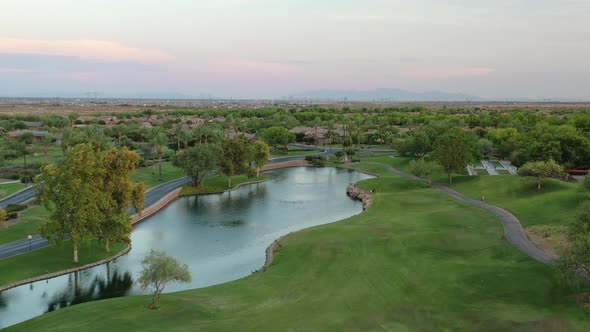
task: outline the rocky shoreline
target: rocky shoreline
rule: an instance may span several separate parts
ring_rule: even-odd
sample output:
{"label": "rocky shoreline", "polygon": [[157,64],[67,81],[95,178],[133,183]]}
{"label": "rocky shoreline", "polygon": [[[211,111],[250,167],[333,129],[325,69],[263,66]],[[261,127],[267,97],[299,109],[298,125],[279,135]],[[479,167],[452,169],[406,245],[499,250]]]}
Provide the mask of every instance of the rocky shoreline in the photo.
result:
{"label": "rocky shoreline", "polygon": [[365,190],[359,187],[358,187],[356,183],[352,183],[347,187],[346,191],[346,194],[353,199],[361,201],[363,206],[363,210],[366,210],[370,208],[372,204],[372,199],[373,191]]}

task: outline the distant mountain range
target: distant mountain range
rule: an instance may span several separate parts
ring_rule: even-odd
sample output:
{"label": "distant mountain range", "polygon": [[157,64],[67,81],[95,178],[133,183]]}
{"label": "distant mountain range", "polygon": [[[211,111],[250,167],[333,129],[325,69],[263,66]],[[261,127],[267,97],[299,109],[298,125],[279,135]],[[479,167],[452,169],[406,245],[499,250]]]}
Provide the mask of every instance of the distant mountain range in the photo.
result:
{"label": "distant mountain range", "polygon": [[476,96],[458,93],[451,93],[439,91],[415,92],[398,89],[384,89],[364,90],[314,90],[286,97],[284,99],[303,99],[329,101],[355,101],[376,102],[380,101],[387,102],[447,102],[486,101],[486,99]]}

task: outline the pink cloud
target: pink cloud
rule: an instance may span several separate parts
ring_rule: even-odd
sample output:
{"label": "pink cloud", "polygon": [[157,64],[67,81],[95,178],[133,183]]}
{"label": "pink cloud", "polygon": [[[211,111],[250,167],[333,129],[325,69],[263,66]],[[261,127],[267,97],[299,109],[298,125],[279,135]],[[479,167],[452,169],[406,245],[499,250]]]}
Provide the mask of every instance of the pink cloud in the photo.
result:
{"label": "pink cloud", "polygon": [[494,68],[480,67],[467,67],[465,68],[434,69],[419,69],[409,72],[408,75],[410,78],[422,80],[442,80],[447,79],[462,78],[477,77],[486,76],[496,71]]}
{"label": "pink cloud", "polygon": [[35,71],[27,69],[11,68],[4,68],[0,67],[0,73],[31,73]]}
{"label": "pink cloud", "polygon": [[92,60],[115,61],[131,61],[146,64],[154,64],[168,62],[172,60],[172,56],[164,52],[130,47],[112,41],[90,40],[40,40],[9,38],[0,38],[0,53],[25,54],[37,54],[61,56],[73,56]]}

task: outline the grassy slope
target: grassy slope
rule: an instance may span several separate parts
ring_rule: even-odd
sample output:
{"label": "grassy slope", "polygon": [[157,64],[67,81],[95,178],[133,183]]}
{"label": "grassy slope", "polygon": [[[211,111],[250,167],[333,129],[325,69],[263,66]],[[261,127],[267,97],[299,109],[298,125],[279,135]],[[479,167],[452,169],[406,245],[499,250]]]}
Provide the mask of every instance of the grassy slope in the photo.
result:
{"label": "grassy slope", "polygon": [[174,166],[171,162],[162,162],[162,181],[159,180],[159,169],[157,163],[155,169],[155,173],[156,174],[152,175],[152,167],[148,167],[136,169],[132,176],[132,181],[137,182],[143,182],[147,189],[172,180],[180,178],[186,176],[183,170],[179,168]]}
{"label": "grassy slope", "polygon": [[[504,208],[516,215],[524,226],[544,224],[559,225],[564,225],[574,221],[577,207],[583,198],[578,189],[578,184],[549,179],[545,181],[542,192],[536,192],[534,184],[519,176],[508,175],[471,177],[467,176],[456,176],[453,183],[449,185],[446,176],[441,172],[431,177],[436,181],[446,185],[462,193],[475,199],[480,199],[483,195],[487,202]],[[369,159],[378,162],[387,163],[403,171],[408,172],[409,159],[401,158],[378,157]]]}
{"label": "grassy slope", "polygon": [[[502,229],[495,217],[486,211],[469,206],[418,183],[389,175],[383,178],[364,181],[360,184],[367,188],[376,188],[374,205],[369,211],[341,222],[312,228],[287,236],[268,270],[237,281],[206,288],[164,295],[159,311],[147,310],[148,297],[127,297],[77,305],[42,316],[7,329],[7,331],[28,331],[42,329],[48,331],[165,331],[273,331],[296,330],[319,331],[367,330],[414,331],[546,331],[561,330],[586,331],[590,329],[589,314],[576,307],[569,296],[572,292],[561,287],[553,270],[527,257],[502,240]],[[375,171],[377,166],[360,166]]]}
{"label": "grassy slope", "polygon": [[39,233],[39,228],[43,222],[47,220],[49,213],[44,207],[38,206],[33,207],[20,213],[20,221],[16,224],[10,226],[0,230],[0,245],[19,240],[25,239],[30,234],[34,235]]}
{"label": "grassy slope", "polygon": [[23,184],[19,183],[7,183],[1,184],[0,182],[0,199],[1,199],[8,196],[13,194],[27,187]]}
{"label": "grassy slope", "polygon": [[114,255],[124,249],[127,245],[115,243],[111,244],[111,253],[106,253],[103,246],[95,241],[86,246],[85,244],[80,248],[79,253],[80,264],[72,264],[72,245],[69,240],[60,245],[47,247],[25,254],[5,259],[0,260],[0,285],[4,285],[13,282],[45,274],[64,270],[80,266],[101,260]]}
{"label": "grassy slope", "polygon": [[[228,189],[228,176],[214,176],[212,177],[205,178],[202,182],[200,187],[195,187],[191,185],[185,185],[180,192],[180,196],[203,194],[222,193]],[[249,182],[259,181],[263,181],[269,178],[263,175],[259,177],[249,178],[245,175],[240,175],[232,177],[232,188],[235,188],[241,184]]]}

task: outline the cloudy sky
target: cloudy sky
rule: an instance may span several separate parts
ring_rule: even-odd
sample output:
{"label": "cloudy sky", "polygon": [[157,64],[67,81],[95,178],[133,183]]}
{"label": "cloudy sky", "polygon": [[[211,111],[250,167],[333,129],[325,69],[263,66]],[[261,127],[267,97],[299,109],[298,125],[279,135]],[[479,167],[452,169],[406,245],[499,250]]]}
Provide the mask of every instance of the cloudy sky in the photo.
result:
{"label": "cloudy sky", "polygon": [[490,98],[565,98],[590,100],[590,0],[271,0],[1,0],[0,5],[0,96],[19,95],[62,95],[97,92],[105,96],[161,94],[183,94],[198,96],[273,98],[315,89],[356,89],[397,88],[415,91],[439,90],[464,93]]}

